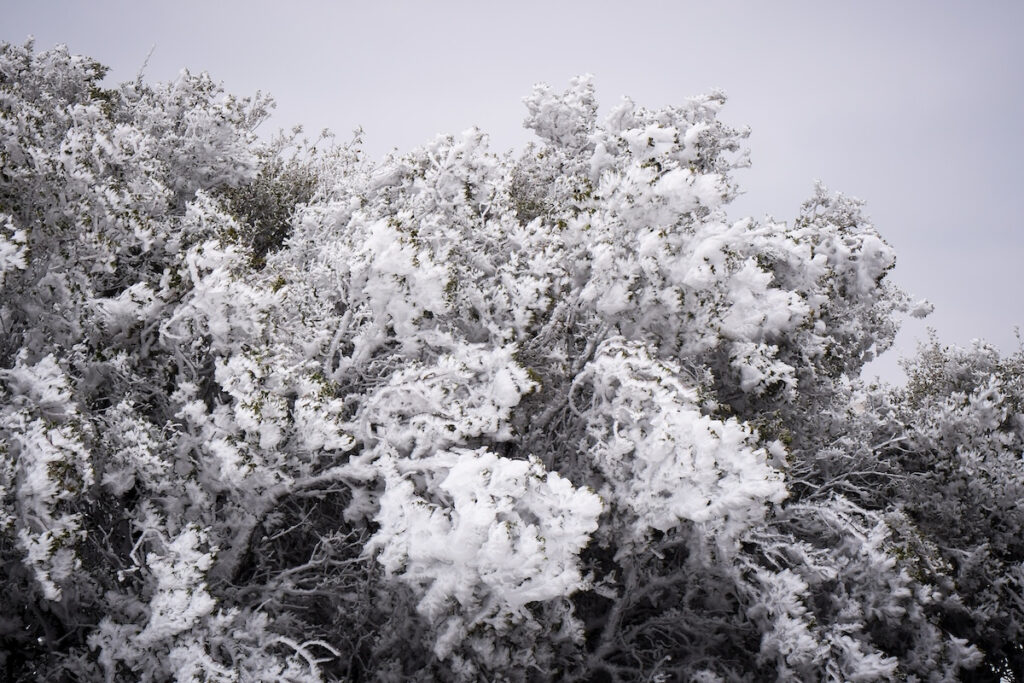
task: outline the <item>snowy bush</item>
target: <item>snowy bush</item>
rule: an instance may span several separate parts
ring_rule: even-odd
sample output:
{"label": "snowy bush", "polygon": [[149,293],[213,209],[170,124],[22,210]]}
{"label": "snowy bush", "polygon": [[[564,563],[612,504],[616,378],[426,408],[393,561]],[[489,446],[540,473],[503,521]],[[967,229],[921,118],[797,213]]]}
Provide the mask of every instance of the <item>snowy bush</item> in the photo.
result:
{"label": "snowy bush", "polygon": [[9,680],[938,680],[1024,676],[1024,520],[1021,515],[1024,390],[1021,355],[1003,358],[987,347],[923,350],[902,390],[864,386],[861,366],[891,345],[902,315],[928,312],[887,281],[895,256],[853,200],[818,187],[792,223],[729,218],[745,133],[718,121],[726,98],[717,92],[654,111],[625,100],[601,119],[591,79],[577,78],[563,94],[540,85],[526,98],[527,124],[539,140],[518,154],[493,152],[475,128],[372,163],[352,144],[261,142],[252,134],[270,102],[229,96],[208,76],[183,73],[172,84],[103,86],[103,67],[61,48],[37,54],[31,44],[0,48],[0,602],[0,666]]}

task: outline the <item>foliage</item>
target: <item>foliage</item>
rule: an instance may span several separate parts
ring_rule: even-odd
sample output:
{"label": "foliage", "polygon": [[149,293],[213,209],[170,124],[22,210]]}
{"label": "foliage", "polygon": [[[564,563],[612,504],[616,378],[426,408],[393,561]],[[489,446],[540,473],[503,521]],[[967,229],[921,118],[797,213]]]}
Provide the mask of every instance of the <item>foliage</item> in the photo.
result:
{"label": "foliage", "polygon": [[745,132],[719,122],[719,92],[652,112],[625,100],[601,121],[590,79],[577,78],[563,94],[539,85],[526,100],[528,126],[540,139],[518,155],[493,153],[475,128],[371,164],[352,144],[261,142],[253,135],[270,102],[230,97],[207,76],[184,73],[172,84],[101,87],[103,68],[62,48],[36,54],[31,44],[0,49],[0,598],[0,666],[9,680],[223,680],[944,680],[1022,676],[1022,656],[1024,353],[1002,359],[991,348],[921,350],[903,390],[865,386],[857,377],[864,364],[892,343],[901,315],[928,312],[887,281],[896,259],[855,201],[818,187],[792,224],[727,217]]}

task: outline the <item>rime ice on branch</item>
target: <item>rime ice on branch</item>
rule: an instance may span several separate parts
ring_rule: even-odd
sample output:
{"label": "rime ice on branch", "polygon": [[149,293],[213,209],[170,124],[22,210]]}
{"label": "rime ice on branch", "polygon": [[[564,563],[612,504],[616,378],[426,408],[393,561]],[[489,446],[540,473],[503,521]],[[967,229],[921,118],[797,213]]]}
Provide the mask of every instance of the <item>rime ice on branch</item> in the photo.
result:
{"label": "rime ice on branch", "polygon": [[38,54],[30,45],[0,50],[0,597],[0,665],[8,675],[89,680],[526,680],[951,679],[970,669],[1007,676],[1021,666],[1022,472],[1022,358],[1001,359],[989,350],[925,349],[904,391],[865,386],[857,379],[862,365],[891,345],[901,314],[926,312],[887,280],[895,256],[853,200],[818,187],[791,224],[729,216],[745,133],[719,121],[720,92],[654,111],[624,100],[601,119],[590,78],[575,79],[564,94],[539,85],[526,99],[527,125],[539,139],[519,155],[493,153],[475,128],[371,164],[353,144],[304,143],[298,133],[261,144],[252,133],[270,103],[229,96],[204,73],[161,85],[103,85],[103,68],[62,48]]}

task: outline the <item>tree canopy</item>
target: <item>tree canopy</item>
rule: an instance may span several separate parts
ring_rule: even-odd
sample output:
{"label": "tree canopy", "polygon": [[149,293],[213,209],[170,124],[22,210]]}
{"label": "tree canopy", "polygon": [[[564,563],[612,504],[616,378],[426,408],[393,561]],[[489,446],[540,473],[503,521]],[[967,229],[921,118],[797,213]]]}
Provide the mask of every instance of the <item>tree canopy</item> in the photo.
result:
{"label": "tree canopy", "polygon": [[358,142],[303,141],[297,132],[265,143],[253,134],[271,102],[229,95],[206,74],[105,87],[103,67],[62,47],[40,53],[31,45],[0,47],[0,667],[9,680],[205,681],[442,680],[732,681],[737,680],[998,680],[1024,676],[1024,352],[1003,357],[990,347],[946,348],[934,340],[909,361],[906,387],[878,387],[859,378],[864,364],[891,346],[902,316],[929,312],[888,280],[896,257],[855,200],[818,186],[792,222],[729,218],[746,133],[718,120],[725,97],[715,92],[655,111],[625,100],[601,119],[590,78],[576,78],[563,93],[538,85],[526,99],[526,125],[538,139],[520,153],[494,152],[476,128],[374,162],[361,155]]}

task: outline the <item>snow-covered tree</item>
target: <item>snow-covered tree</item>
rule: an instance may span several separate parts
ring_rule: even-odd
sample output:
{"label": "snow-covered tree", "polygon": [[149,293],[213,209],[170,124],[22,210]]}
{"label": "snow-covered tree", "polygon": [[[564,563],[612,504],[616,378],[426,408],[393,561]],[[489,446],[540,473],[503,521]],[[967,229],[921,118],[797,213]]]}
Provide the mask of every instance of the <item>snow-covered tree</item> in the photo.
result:
{"label": "snow-covered tree", "polygon": [[952,680],[962,674],[1020,675],[1022,613],[1020,532],[1022,364],[988,349],[923,351],[904,390],[864,386],[861,366],[891,345],[902,315],[928,312],[887,281],[895,257],[855,201],[819,186],[791,224],[728,216],[745,134],[718,121],[725,98],[718,92],[654,111],[625,100],[601,119],[590,78],[576,78],[562,94],[540,85],[526,98],[527,124],[539,140],[518,154],[493,152],[475,128],[372,163],[360,154],[358,143],[300,142],[299,132],[265,144],[252,134],[270,102],[229,96],[207,76],[184,73],[171,84],[102,86],[103,68],[62,48],[38,54],[31,44],[0,49],[0,599],[0,665],[9,679],[148,680]]}

